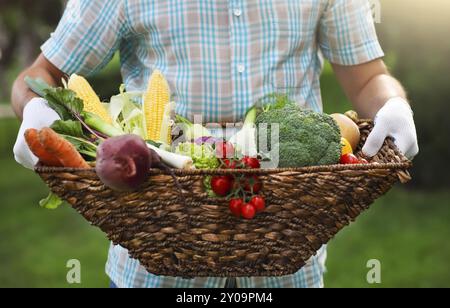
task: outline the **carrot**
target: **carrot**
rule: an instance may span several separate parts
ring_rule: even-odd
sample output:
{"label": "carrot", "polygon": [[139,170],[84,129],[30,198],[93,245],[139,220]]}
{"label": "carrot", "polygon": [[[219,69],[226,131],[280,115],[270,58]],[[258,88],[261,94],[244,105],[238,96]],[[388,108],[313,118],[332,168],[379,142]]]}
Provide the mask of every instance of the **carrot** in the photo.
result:
{"label": "carrot", "polygon": [[90,167],[73,145],[55,132],[52,128],[43,128],[39,133],[39,139],[44,148],[47,152],[51,154],[59,160],[64,167],[73,168],[90,168]]}
{"label": "carrot", "polygon": [[54,156],[45,150],[39,139],[39,132],[35,129],[27,129],[24,134],[25,140],[29,147],[31,151],[39,160],[43,165],[57,167],[62,167],[61,162]]}

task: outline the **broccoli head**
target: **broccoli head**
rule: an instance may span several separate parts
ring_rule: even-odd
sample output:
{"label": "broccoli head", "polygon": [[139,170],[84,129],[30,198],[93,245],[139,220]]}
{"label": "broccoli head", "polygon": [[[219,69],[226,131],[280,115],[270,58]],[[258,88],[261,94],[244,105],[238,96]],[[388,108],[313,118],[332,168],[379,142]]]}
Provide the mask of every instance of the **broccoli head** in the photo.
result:
{"label": "broccoli head", "polygon": [[[267,123],[267,136],[260,136],[269,140],[268,149],[271,150],[279,149],[279,167],[284,168],[335,164],[338,162],[341,154],[341,137],[340,130],[337,124],[331,116],[307,110],[303,110],[296,104],[290,103],[282,108],[272,109],[261,113],[257,118],[256,123],[258,126],[263,123]],[[270,144],[271,128],[272,123],[279,123],[279,141],[275,144]]]}

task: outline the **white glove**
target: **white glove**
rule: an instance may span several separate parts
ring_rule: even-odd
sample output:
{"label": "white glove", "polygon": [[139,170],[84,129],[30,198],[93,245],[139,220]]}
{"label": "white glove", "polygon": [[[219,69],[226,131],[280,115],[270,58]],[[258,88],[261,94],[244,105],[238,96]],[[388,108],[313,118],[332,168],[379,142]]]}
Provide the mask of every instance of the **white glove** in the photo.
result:
{"label": "white glove", "polygon": [[375,125],[372,131],[368,137],[362,150],[365,156],[372,157],[378,153],[382,146],[386,137],[392,137],[395,143],[399,149],[407,158],[411,159],[418,154],[419,150],[418,145],[416,130],[413,118],[413,113],[411,107],[405,99],[398,97],[389,100],[378,112],[374,120]]}
{"label": "white glove", "polygon": [[40,129],[51,126],[55,121],[60,119],[57,113],[49,107],[47,101],[42,98],[33,98],[25,107],[23,113],[23,119],[13,151],[14,152],[15,160],[26,168],[33,169],[38,161],[38,159],[30,150],[25,140],[24,135],[25,131],[31,128]]}

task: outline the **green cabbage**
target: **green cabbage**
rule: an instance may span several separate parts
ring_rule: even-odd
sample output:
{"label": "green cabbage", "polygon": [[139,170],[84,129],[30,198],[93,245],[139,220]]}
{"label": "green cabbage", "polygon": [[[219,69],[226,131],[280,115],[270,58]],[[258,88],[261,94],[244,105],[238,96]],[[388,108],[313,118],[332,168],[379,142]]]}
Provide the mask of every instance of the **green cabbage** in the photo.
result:
{"label": "green cabbage", "polygon": [[112,97],[109,104],[105,104],[105,107],[108,108],[110,114],[113,120],[114,125],[121,129],[128,134],[135,134],[143,138],[143,139],[147,139],[144,119],[144,115],[141,104],[135,102],[141,97],[142,93],[138,92],[124,92],[124,88],[121,88],[121,94]]}
{"label": "green cabbage", "polygon": [[176,148],[175,152],[182,155],[189,156],[192,158],[194,165],[197,169],[217,169],[220,165],[220,161],[216,158],[214,150],[210,144],[206,144],[199,145],[194,143],[189,142],[180,143]]}

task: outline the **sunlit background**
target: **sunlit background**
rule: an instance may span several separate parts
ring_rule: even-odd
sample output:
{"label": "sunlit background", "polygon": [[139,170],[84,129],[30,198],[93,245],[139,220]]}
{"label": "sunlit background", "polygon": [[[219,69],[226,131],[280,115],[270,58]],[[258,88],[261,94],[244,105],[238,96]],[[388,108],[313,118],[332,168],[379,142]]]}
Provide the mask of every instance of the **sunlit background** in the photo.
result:
{"label": "sunlit background", "polygon": [[[329,245],[328,271],[325,278],[327,287],[450,287],[450,248],[448,243],[450,214],[450,148],[448,135],[450,131],[450,0],[381,0],[381,23],[377,25],[379,36],[386,53],[386,61],[392,72],[406,87],[414,108],[421,149],[412,172],[413,180],[409,185],[395,188],[386,196],[382,198],[354,224],[343,231]],[[0,287],[105,287],[109,284],[104,269],[108,243],[104,235],[86,222],[67,205],[53,212],[39,208],[38,201],[47,194],[46,187],[33,172],[25,170],[13,162],[12,147],[20,124],[12,116],[9,106],[10,89],[12,82],[21,69],[31,62],[39,51],[39,47],[55,26],[62,11],[64,1],[54,0],[2,0],[0,4],[0,269]],[[321,79],[326,112],[342,112],[351,108],[336,82],[328,64]],[[117,91],[116,87],[120,82],[118,57],[100,73],[90,79],[102,97],[106,99]],[[70,259],[79,259],[82,266],[82,285],[69,285],[66,281],[66,262]],[[366,262],[371,259],[379,259],[382,266],[382,284],[371,285],[366,282]]]}

